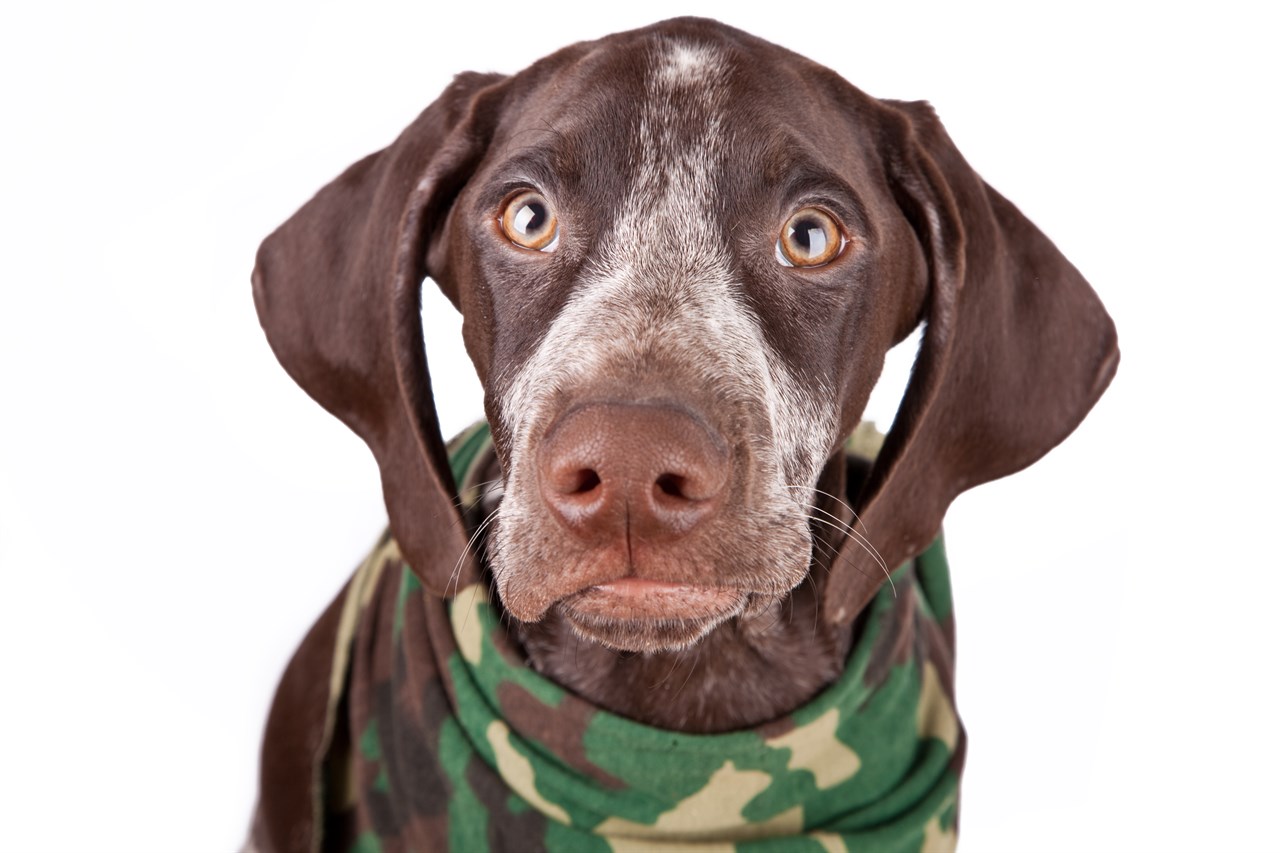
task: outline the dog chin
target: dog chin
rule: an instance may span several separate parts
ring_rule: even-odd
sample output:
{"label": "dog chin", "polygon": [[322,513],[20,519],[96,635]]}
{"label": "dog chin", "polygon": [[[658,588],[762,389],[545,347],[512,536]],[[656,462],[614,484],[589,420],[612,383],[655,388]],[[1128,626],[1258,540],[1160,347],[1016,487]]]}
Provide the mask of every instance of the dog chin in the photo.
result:
{"label": "dog chin", "polygon": [[708,619],[620,620],[576,614],[569,608],[561,606],[560,611],[565,621],[578,637],[618,651],[646,653],[678,652],[693,646],[719,625],[731,618],[733,614]]}
{"label": "dog chin", "polygon": [[746,592],[724,588],[692,587],[670,589],[670,593],[684,592],[680,605],[673,607],[654,606],[669,595],[646,595],[643,603],[637,602],[634,590],[615,590],[615,584],[606,584],[584,590],[558,602],[555,608],[578,637],[619,651],[649,653],[680,651],[694,645],[718,626],[747,610],[752,597]]}

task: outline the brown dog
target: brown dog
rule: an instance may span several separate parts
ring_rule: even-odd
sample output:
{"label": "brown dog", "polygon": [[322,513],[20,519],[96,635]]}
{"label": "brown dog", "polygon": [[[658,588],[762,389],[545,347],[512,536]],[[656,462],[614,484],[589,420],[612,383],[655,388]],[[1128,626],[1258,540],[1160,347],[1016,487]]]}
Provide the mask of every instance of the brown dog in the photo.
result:
{"label": "brown dog", "polygon": [[[958,492],[1030,465],[1073,430],[1107,386],[1119,360],[1113,325],[1089,285],[1036,228],[967,166],[927,104],[876,100],[798,55],[710,21],[683,19],[566,48],[513,76],[462,74],[390,147],[353,165],[263,243],[253,277],[263,327],[281,363],[309,394],[363,437],[379,462],[393,536],[424,587],[440,598],[476,581],[490,581],[534,669],[595,705],[649,725],[688,732],[718,732],[756,726],[794,709],[841,674],[859,615],[893,569],[928,547]],[[419,314],[419,287],[429,273],[463,314],[465,343],[484,387],[501,488],[481,562],[471,557],[433,407]],[[340,599],[313,631],[286,675],[268,729],[255,844],[266,849],[309,845],[316,749],[321,748]],[[882,451],[868,469],[848,464],[840,448],[859,420],[888,350],[923,322],[926,327],[909,387]]]}

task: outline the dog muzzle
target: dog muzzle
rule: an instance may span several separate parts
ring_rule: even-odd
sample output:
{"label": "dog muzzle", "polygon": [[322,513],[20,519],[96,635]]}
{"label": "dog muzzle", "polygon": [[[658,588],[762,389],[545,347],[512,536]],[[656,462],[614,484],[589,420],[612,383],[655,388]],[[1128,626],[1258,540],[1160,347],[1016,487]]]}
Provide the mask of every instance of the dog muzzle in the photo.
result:
{"label": "dog muzzle", "polygon": [[[941,540],[896,571],[869,606],[841,678],[801,708],[758,728],[713,735],[694,735],[653,728],[599,709],[532,671],[481,584],[469,586],[445,603],[425,592],[388,533],[361,566],[347,591],[332,673],[326,740],[317,754],[317,826],[324,850],[715,850],[939,851],[955,849],[958,782],[965,740],[951,700],[953,631],[949,577]],[[489,431],[482,423],[451,443],[451,462],[465,503],[474,503]]]}

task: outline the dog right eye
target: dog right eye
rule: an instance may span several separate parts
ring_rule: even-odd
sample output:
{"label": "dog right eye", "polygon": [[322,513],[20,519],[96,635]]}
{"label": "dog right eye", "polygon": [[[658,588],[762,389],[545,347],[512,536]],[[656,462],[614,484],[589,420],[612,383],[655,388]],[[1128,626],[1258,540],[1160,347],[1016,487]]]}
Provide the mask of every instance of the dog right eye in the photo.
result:
{"label": "dog right eye", "polygon": [[521,247],[546,252],[553,251],[558,243],[558,221],[550,204],[543,196],[535,191],[527,190],[514,195],[505,203],[499,220],[501,228],[509,240]]}
{"label": "dog right eye", "polygon": [[843,250],[848,241],[834,217],[816,207],[806,207],[793,214],[784,225],[776,245],[775,256],[779,263],[788,267],[810,268],[822,266],[835,259]]}

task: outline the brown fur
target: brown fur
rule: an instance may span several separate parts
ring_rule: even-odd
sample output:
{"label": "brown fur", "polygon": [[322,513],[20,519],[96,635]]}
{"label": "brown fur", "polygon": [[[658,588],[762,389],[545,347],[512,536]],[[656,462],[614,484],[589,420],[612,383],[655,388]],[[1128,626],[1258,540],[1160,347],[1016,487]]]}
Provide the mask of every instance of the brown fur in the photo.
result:
{"label": "brown fur", "polygon": [[[1105,389],[1119,361],[1114,327],[1093,291],[1042,233],[968,167],[927,104],[876,100],[802,57],[708,20],[680,19],[566,48],[513,76],[463,74],[391,146],[351,167],[262,243],[253,288],[264,328],[281,363],[314,398],[367,440],[379,464],[393,533],[427,588],[444,597],[488,570],[466,550],[432,401],[419,315],[419,286],[428,272],[465,316],[464,341],[483,385],[501,476],[511,482],[514,444],[501,403],[514,366],[524,364],[586,273],[632,178],[626,134],[643,93],[645,57],[659,38],[713,45],[728,65],[728,166],[717,182],[719,227],[738,281],[770,347],[815,386],[833,389],[834,432],[813,504],[845,523],[855,521],[849,509],[824,494],[847,493],[839,440],[856,426],[889,349],[923,320],[925,335],[901,409],[875,465],[850,477],[857,526],[890,569],[927,547],[958,492],[1026,467],[1070,434]],[[574,635],[556,607],[517,629],[534,666],[594,703],[644,722],[685,731],[720,731],[758,724],[799,705],[839,673],[859,613],[886,576],[861,541],[814,523],[800,552],[783,535],[757,536],[760,522],[749,517],[753,485],[743,485],[743,498],[687,542],[688,563],[719,583],[737,583],[736,568],[758,558],[757,606],[715,628],[691,648],[623,654]],[[578,229],[550,259],[516,255],[494,226],[495,211],[518,174],[549,184]],[[747,400],[738,412],[711,402],[686,363],[662,353],[640,392],[695,403],[735,450],[735,476],[750,484],[769,434]],[[842,216],[853,237],[852,249],[825,267],[796,274],[773,261],[772,240],[797,199],[817,189]],[[532,518],[516,552],[500,554],[503,598],[518,597],[533,584],[565,584],[556,554],[580,546],[547,518]],[[556,387],[539,429],[597,390],[570,384]],[[594,377],[615,398],[637,377]],[[277,702],[295,702],[294,674],[292,668]],[[268,731],[264,769],[282,746]],[[582,584],[602,582],[586,560]],[[772,567],[797,561],[807,575]]]}

